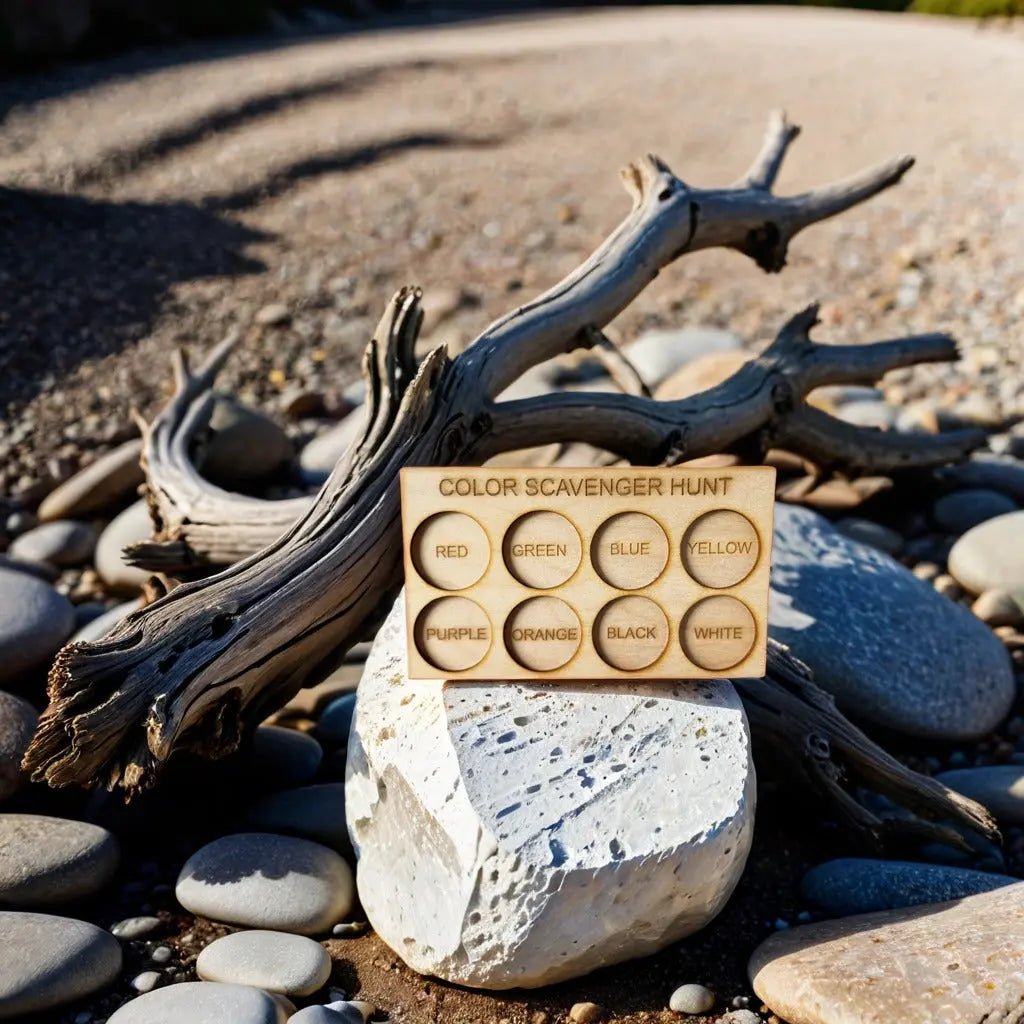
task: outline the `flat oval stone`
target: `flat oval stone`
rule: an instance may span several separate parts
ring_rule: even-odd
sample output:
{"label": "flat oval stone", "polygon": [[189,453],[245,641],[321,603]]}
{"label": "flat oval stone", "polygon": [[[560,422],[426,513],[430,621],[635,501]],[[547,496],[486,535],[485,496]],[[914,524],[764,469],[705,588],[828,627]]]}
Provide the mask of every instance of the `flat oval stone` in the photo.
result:
{"label": "flat oval stone", "polygon": [[304,837],[342,851],[350,849],[345,817],[344,782],[321,784],[280,791],[266,796],[249,807],[245,815],[248,824],[262,831],[277,832]]}
{"label": "flat oval stone", "polygon": [[196,962],[196,972],[203,980],[248,985],[289,996],[303,996],[313,993],[325,984],[331,974],[331,958],[323,946],[306,937],[276,931],[250,930],[230,934],[216,940],[202,950]]}
{"label": "flat oval stone", "polygon": [[742,340],[732,332],[712,327],[691,327],[679,329],[649,329],[625,346],[624,353],[647,386],[653,389],[681,368],[705,356],[736,352],[742,348]]}
{"label": "flat oval stone", "polygon": [[210,421],[212,434],[205,450],[200,456],[200,467],[202,474],[214,483],[228,488],[245,484],[268,475],[293,457],[294,451],[288,436],[275,421],[227,395],[217,395]]}
{"label": "flat oval stone", "polygon": [[248,986],[210,982],[187,982],[170,985],[145,994],[125,1004],[108,1019],[107,1024],[283,1024],[289,1017],[288,1008],[268,993]]}
{"label": "flat oval stone", "polygon": [[42,524],[16,538],[7,550],[11,557],[32,562],[44,562],[56,566],[76,565],[86,561],[92,556],[97,542],[97,535],[92,526],[87,523],[70,520],[60,520]]}
{"label": "flat oval stone", "polygon": [[0,814],[0,904],[18,907],[42,907],[88,896],[103,887],[115,875],[120,859],[119,845],[113,835],[99,826],[80,821],[28,814]]}
{"label": "flat oval stone", "polygon": [[1024,966],[1021,959],[1021,942],[1024,935],[1024,883],[1019,883],[951,902],[864,914],[776,932],[756,949],[747,968],[756,994],[780,1018],[802,1024],[957,1024],[964,1022],[1011,1022],[1024,993]]}
{"label": "flat oval stone", "polygon": [[352,873],[345,861],[333,850],[305,839],[261,833],[241,833],[223,837],[201,848],[187,860],[179,876],[176,889],[177,900],[190,912],[230,924],[305,934],[321,933],[346,916],[352,905],[354,890]]}
{"label": "flat oval stone", "polygon": [[251,756],[255,782],[278,789],[308,783],[315,777],[323,757],[323,750],[314,738],[297,730],[280,726],[262,725],[255,730],[251,748]]}
{"label": "flat oval stone", "polygon": [[[807,509],[779,503],[776,507],[769,610],[769,636],[784,644],[813,670],[816,682],[834,695],[840,708],[864,720],[912,735],[945,740],[971,739],[988,734],[1006,716],[1016,694],[1009,654],[990,629],[968,610],[944,597],[885,553],[841,535],[826,519]],[[996,520],[975,529],[988,529]]]}
{"label": "flat oval stone", "polygon": [[319,485],[326,481],[337,462],[345,455],[360,433],[365,423],[366,413],[365,408],[357,408],[336,424],[310,441],[300,452],[299,462],[302,478],[308,485]]}
{"label": "flat oval stone", "polygon": [[21,767],[22,758],[30,742],[37,723],[37,713],[31,705],[17,696],[0,691],[0,801],[6,800],[17,792],[24,779]]}
{"label": "flat oval stone", "polygon": [[982,523],[1001,515],[1016,511],[1018,506],[1012,499],[997,491],[984,489],[971,489],[952,492],[938,499],[933,506],[932,514],[937,526],[950,533],[962,534]]}
{"label": "flat oval stone", "polygon": [[804,898],[832,916],[843,916],[952,900],[1017,883],[1019,879],[1009,876],[937,864],[893,861],[864,858],[841,858],[821,864],[811,869],[802,879],[801,892]]}
{"label": "flat oval stone", "polygon": [[159,918],[152,916],[138,916],[122,920],[111,926],[110,931],[113,936],[130,941],[143,938],[160,928],[162,923]]}
{"label": "flat oval stone", "polygon": [[122,967],[122,948],[113,936],[99,928],[78,920],[42,914],[0,910],[0,1020],[22,1019],[22,1015],[50,1009],[83,997],[105,987],[116,979]]}
{"label": "flat oval stone", "polygon": [[145,477],[140,464],[142,439],[135,439],[125,443],[103,455],[55,488],[41,503],[38,510],[39,520],[46,521],[78,517],[103,510],[134,493]]}
{"label": "flat oval stone", "polygon": [[72,632],[74,624],[74,610],[67,598],[55,591],[49,584],[26,573],[0,569],[0,683],[13,678],[31,669],[45,667]]}
{"label": "flat oval stone", "polygon": [[149,578],[149,573],[125,563],[122,556],[123,549],[128,545],[151,538],[153,527],[145,500],[139,500],[117,515],[102,532],[95,551],[95,568],[106,584],[114,590],[136,593]]}
{"label": "flat oval stone", "polygon": [[949,571],[961,585],[974,594],[991,589],[1011,590],[1024,585],[1024,509],[990,519],[966,532],[952,548],[948,561]]}
{"label": "flat oval stone", "polygon": [[348,742],[349,733],[356,704],[356,693],[348,693],[331,702],[323,711],[318,720],[316,730],[318,736],[328,747],[343,746]]}
{"label": "flat oval stone", "polygon": [[936,779],[951,789],[981,803],[1002,823],[1012,825],[1024,825],[1024,767],[1017,765],[999,765],[953,770],[937,774]]}

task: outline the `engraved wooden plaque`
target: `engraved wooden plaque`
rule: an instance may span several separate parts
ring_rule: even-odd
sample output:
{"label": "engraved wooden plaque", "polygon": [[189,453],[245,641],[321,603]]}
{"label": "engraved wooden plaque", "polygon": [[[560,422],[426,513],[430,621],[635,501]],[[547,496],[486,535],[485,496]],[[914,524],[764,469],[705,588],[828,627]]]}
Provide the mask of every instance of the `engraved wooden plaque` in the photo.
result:
{"label": "engraved wooden plaque", "polygon": [[760,677],[765,673],[767,612],[775,473],[771,467],[708,469],[594,468],[500,469],[451,467],[402,469],[401,482],[410,677],[469,680]]}

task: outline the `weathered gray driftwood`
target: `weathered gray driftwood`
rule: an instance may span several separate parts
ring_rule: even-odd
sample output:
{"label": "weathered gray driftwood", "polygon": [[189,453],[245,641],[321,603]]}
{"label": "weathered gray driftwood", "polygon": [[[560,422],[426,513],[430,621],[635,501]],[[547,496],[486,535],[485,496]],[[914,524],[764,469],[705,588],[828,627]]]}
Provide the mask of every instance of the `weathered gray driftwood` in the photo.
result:
{"label": "weathered gray driftwood", "polygon": [[[55,785],[101,783],[133,790],[149,785],[172,752],[185,748],[216,757],[234,749],[244,731],[289,698],[324,658],[371,635],[402,584],[397,472],[404,465],[480,462],[503,451],[558,442],[585,442],[639,464],[669,463],[739,448],[746,453],[782,446],[820,464],[875,472],[959,460],[982,440],[976,431],[908,438],[848,426],[803,402],[810,390],[830,383],[873,382],[891,368],[956,357],[954,341],[938,333],[860,346],[821,346],[807,336],[817,317],[813,307],[793,318],[764,353],[718,387],[683,401],[654,401],[631,382],[628,367],[613,359],[628,393],[563,393],[505,401],[497,397],[527,370],[568,350],[605,344],[601,331],[666,265],[686,253],[717,246],[741,250],[768,272],[782,269],[789,242],[802,228],[848,209],[898,181],[913,162],[906,157],[844,182],[790,198],[769,191],[796,129],[776,116],[749,173],[731,188],[705,190],[688,187],[652,156],[629,168],[624,176],[634,204],[629,215],[588,260],[546,294],[495,322],[455,360],[436,348],[417,366],[412,352],[422,315],[417,291],[405,288],[392,299],[366,352],[367,403],[363,433],[313,501],[261,502],[217,490],[202,479],[189,460],[189,447],[209,417],[211,384],[231,345],[220,346],[195,376],[181,360],[175,398],[147,431],[144,457],[158,541],[134,550],[135,560],[173,572],[198,563],[234,563],[210,578],[184,584],[126,619],[104,640],[61,650],[49,678],[50,703],[26,760],[35,777]],[[927,786],[931,816],[965,817],[983,831],[992,827],[981,811]],[[865,739],[866,761],[877,760],[880,786],[905,792],[916,787]]]}

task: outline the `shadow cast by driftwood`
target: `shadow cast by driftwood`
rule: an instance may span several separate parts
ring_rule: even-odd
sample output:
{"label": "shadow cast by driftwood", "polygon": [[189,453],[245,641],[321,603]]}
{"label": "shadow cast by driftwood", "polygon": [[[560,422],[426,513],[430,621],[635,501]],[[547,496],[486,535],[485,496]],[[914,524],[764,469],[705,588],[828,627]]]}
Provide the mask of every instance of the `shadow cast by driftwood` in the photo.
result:
{"label": "shadow cast by driftwood", "polygon": [[84,360],[114,354],[143,336],[170,289],[180,282],[209,277],[235,276],[262,271],[265,266],[244,253],[245,246],[267,238],[264,234],[187,202],[116,202],[30,190],[0,188],[0,404],[29,398]]}

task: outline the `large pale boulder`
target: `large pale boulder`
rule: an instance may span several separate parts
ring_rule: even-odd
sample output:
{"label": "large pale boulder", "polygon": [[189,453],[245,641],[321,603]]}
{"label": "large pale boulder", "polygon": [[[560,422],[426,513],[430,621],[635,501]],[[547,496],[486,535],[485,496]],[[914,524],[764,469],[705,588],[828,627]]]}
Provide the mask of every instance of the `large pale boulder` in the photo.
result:
{"label": "large pale boulder", "polygon": [[1024,959],[1020,953],[1024,934],[1024,882],[947,902],[871,913],[803,926],[772,935],[753,952],[748,969],[755,994],[780,1018],[795,1024],[1017,1024],[1024,1001]]}
{"label": "large pale boulder", "polygon": [[348,754],[346,801],[350,836],[359,859],[357,881],[360,900],[376,932],[415,970],[469,986],[492,989],[549,984],[652,952],[706,925],[723,906],[743,871],[752,836],[755,786],[746,718],[733,686],[728,681],[504,684],[410,680],[406,674],[404,598],[399,599],[378,636],[361,682]]}

